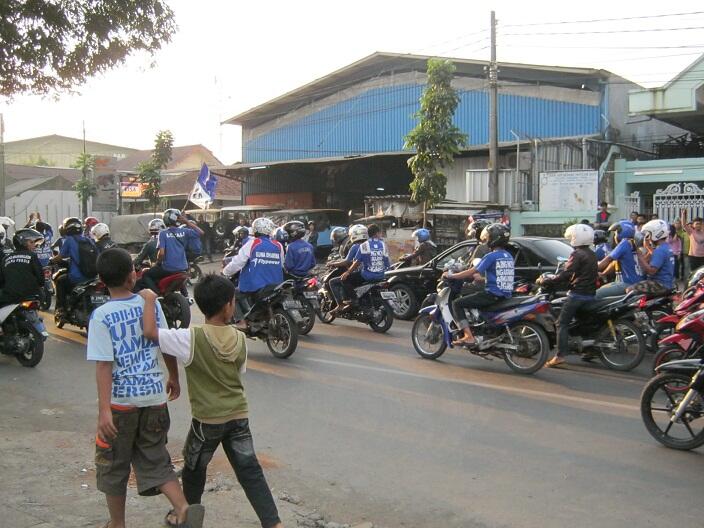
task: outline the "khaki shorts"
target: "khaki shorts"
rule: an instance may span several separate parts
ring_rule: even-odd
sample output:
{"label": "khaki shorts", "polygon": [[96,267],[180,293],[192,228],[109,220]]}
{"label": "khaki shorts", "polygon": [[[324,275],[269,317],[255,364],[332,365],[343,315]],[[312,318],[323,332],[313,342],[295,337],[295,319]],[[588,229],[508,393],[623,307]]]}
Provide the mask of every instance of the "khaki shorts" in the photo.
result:
{"label": "khaki shorts", "polygon": [[155,495],[160,493],[159,488],[168,481],[177,480],[166,445],[170,421],[168,409],[165,404],[160,406],[137,408],[120,408],[116,406],[112,407],[113,422],[119,434],[107,443],[96,437],[96,453],[95,458],[97,489],[107,495],[124,496],[126,492],[131,466],[136,474],[138,493],[142,495]]}

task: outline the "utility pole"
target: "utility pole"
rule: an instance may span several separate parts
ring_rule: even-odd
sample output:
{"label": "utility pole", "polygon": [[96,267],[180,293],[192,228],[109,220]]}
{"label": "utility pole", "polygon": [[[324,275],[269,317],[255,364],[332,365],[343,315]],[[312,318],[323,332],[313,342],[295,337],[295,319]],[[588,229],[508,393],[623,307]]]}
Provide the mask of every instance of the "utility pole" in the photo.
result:
{"label": "utility pole", "polygon": [[[82,122],[83,136],[83,153],[82,174],[83,184],[85,185],[87,178],[87,171],[88,169],[86,165],[86,142],[85,121]],[[83,218],[88,217],[88,201],[87,197],[84,192],[82,195],[82,201],[81,205]]]}
{"label": "utility pole", "polygon": [[496,205],[499,201],[498,184],[498,138],[497,101],[498,97],[497,90],[497,81],[498,71],[496,59],[496,24],[495,11],[491,10],[491,44],[490,61],[488,70],[489,96],[490,100],[489,111],[489,201]]}
{"label": "utility pole", "polygon": [[4,118],[2,113],[0,113],[0,216],[6,216],[5,205],[6,205],[5,198],[6,177],[5,172],[5,161],[4,138]]}

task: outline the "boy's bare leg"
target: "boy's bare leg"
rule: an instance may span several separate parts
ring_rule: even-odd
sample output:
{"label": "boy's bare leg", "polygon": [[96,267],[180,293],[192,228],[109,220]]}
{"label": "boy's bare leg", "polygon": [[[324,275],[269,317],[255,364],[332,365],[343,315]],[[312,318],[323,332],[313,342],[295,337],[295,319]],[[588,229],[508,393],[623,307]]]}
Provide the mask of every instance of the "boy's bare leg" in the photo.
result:
{"label": "boy's bare leg", "polygon": [[180,485],[177,480],[168,481],[159,488],[161,492],[165,495],[172,505],[177,517],[179,524],[184,522],[188,505]]}
{"label": "boy's bare leg", "polygon": [[107,504],[110,517],[109,528],[125,528],[125,510],[126,496],[118,496],[106,495]]}

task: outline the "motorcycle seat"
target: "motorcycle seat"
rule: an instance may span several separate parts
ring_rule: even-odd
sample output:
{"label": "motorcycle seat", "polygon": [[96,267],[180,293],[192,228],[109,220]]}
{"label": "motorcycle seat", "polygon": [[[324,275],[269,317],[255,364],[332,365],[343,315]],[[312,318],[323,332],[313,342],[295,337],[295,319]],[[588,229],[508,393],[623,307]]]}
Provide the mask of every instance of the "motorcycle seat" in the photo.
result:
{"label": "motorcycle seat", "polygon": [[590,302],[579,309],[579,312],[593,312],[598,311],[603,308],[612,304],[617,304],[625,300],[628,295],[618,295],[620,296],[607,297]]}
{"label": "motorcycle seat", "polygon": [[516,296],[498,302],[488,307],[489,311],[499,311],[508,309],[527,303],[537,302],[535,301],[539,298],[535,296]]}
{"label": "motorcycle seat", "polygon": [[165,292],[171,288],[169,287],[174,287],[171,289],[180,289],[182,283],[186,281],[189,277],[189,274],[178,272],[167,276],[158,281],[158,287],[161,292]]}

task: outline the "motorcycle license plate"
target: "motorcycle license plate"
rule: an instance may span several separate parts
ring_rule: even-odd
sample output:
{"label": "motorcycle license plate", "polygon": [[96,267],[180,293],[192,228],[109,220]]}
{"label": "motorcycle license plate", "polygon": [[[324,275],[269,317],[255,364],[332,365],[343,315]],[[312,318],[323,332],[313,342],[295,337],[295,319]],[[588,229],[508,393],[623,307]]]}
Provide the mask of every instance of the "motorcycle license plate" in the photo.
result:
{"label": "motorcycle license plate", "polygon": [[297,300],[287,300],[283,302],[283,307],[288,310],[301,309],[302,307],[301,303]]}
{"label": "motorcycle license plate", "polygon": [[396,300],[396,295],[394,292],[390,291],[381,291],[380,294],[382,299],[387,300]]}
{"label": "motorcycle license plate", "polygon": [[301,314],[298,309],[294,309],[289,311],[289,313],[293,319],[295,323],[299,323],[303,321],[303,318]]}
{"label": "motorcycle license plate", "polygon": [[109,296],[105,295],[91,295],[91,303],[96,304],[103,304],[105,303],[109,300]]}
{"label": "motorcycle license plate", "polygon": [[307,299],[317,299],[317,293],[313,292],[304,292],[304,297]]}

